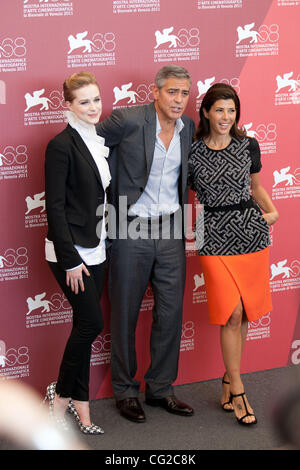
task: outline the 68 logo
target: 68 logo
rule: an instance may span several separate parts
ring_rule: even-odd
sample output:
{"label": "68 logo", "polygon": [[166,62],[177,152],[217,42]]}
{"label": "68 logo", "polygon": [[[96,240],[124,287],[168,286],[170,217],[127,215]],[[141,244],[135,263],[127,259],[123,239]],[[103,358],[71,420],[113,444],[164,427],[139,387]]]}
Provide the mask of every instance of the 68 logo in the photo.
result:
{"label": "68 logo", "polygon": [[249,328],[251,329],[260,328],[264,328],[270,326],[271,322],[271,316],[270,318],[271,312],[270,312],[263,316],[259,319],[255,321],[250,322],[249,324]]}
{"label": "68 logo", "polygon": [[110,352],[111,346],[111,337],[110,333],[105,333],[107,334],[102,334],[98,336],[92,345],[92,352],[96,354],[102,353],[106,353]]}
{"label": "68 logo", "polygon": [[275,43],[279,41],[279,28],[278,24],[273,24],[269,26],[262,24],[258,30],[259,35],[258,40],[258,42],[263,43],[268,43],[266,42]]}
{"label": "68 logo", "polygon": [[238,26],[237,31],[238,39],[236,43],[237,44],[243,43],[246,40],[249,44],[254,44],[261,43],[259,44],[270,43],[278,43],[279,39],[279,27],[276,23],[269,26],[264,24],[257,29],[255,27],[255,22],[247,24],[243,26]]}
{"label": "68 logo", "polygon": [[114,98],[113,106],[117,105],[120,101],[127,106],[127,105],[132,104],[144,104],[149,103],[153,101],[153,95],[152,91],[153,87],[153,83],[148,85],[149,84],[140,84],[132,90],[132,81],[127,84],[122,84],[120,87],[116,86],[113,88]]}
{"label": "68 logo", "polygon": [[1,41],[0,46],[0,57],[9,58],[15,57],[19,58],[25,56],[27,51],[26,46],[26,41],[24,37],[17,37],[15,38],[6,38]]}
{"label": "68 logo", "polygon": [[276,140],[277,136],[277,125],[274,123],[262,124],[264,123],[260,124],[255,128],[253,128],[253,122],[245,124],[244,123],[244,127],[247,132],[248,137],[253,137],[257,139],[260,143],[267,142],[273,142]]}
{"label": "68 logo", "polygon": [[25,365],[29,363],[29,348],[26,346],[21,346],[17,348],[10,348],[6,351],[6,345],[4,341],[0,340],[0,368],[8,367],[21,366]]}
{"label": "68 logo", "polygon": [[173,48],[196,47],[200,44],[200,33],[199,28],[194,27],[189,29],[185,28],[179,29],[177,33],[174,33],[174,28],[172,25],[171,27],[165,28],[161,30],[156,30],[155,35],[156,43],[154,49],[156,49],[163,45],[163,47]]}
{"label": "68 logo", "polygon": [[195,335],[195,325],[193,321],[188,321],[183,324],[182,329],[181,339],[190,339],[194,337]]}
{"label": "68 logo", "polygon": [[68,55],[72,54],[75,50],[80,49],[82,53],[88,53],[97,52],[95,53],[104,52],[113,52],[116,47],[116,38],[114,33],[110,32],[102,33],[98,32],[93,35],[91,39],[88,39],[88,31],[86,31],[77,33],[74,37],[72,34],[68,36],[68,40],[69,46]]}
{"label": "68 logo", "polygon": [[35,90],[31,92],[26,92],[24,96],[26,105],[24,112],[26,113],[32,108],[39,106],[39,111],[57,110],[61,110],[63,111],[67,109],[63,96],[62,92],[57,90],[53,90],[45,95],[45,88],[41,88],[40,90]]}
{"label": "68 logo", "polygon": [[28,160],[27,147],[26,145],[19,145],[15,147],[9,145],[4,148],[3,153],[0,153],[0,166],[5,164],[6,165],[14,165],[12,164],[21,165],[27,163]]}
{"label": "68 logo", "polygon": [[16,249],[10,248],[8,248],[3,254],[3,256],[0,256],[0,268],[3,267],[8,267],[10,268],[20,266],[24,266],[28,264],[28,252],[26,247],[20,247]]}

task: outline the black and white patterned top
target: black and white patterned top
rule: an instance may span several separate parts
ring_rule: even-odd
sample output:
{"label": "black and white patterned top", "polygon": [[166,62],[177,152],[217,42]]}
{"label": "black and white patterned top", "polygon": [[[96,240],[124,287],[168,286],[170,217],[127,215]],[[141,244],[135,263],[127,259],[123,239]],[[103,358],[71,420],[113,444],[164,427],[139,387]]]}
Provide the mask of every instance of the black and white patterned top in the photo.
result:
{"label": "black and white patterned top", "polygon": [[[189,163],[189,181],[191,189],[195,190],[200,203],[204,205],[204,218],[201,225],[199,218],[199,225],[196,229],[196,233],[202,231],[202,242],[196,243],[198,254],[203,255],[235,255],[255,252],[264,249],[270,244],[269,237],[269,228],[258,207],[250,207],[243,210],[237,209],[226,211],[207,212],[205,205],[212,207],[237,204],[250,199],[250,174],[259,172],[261,168],[260,149],[257,141],[252,138],[246,137],[242,139],[233,138],[228,146],[221,150],[213,150],[207,147],[202,138],[193,143]],[[198,242],[201,238],[198,235]]]}

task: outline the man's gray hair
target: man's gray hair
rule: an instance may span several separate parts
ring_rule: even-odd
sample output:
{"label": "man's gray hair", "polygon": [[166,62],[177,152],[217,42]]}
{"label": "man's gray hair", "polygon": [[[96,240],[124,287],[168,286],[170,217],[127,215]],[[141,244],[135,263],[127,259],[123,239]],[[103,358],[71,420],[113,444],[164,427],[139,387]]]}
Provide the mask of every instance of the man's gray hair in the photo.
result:
{"label": "man's gray hair", "polygon": [[190,87],[191,85],[191,77],[189,73],[185,68],[175,65],[167,65],[169,66],[165,66],[158,71],[155,78],[155,85],[160,89],[164,86],[165,80],[171,77],[177,78],[180,79],[188,79],[189,81]]}

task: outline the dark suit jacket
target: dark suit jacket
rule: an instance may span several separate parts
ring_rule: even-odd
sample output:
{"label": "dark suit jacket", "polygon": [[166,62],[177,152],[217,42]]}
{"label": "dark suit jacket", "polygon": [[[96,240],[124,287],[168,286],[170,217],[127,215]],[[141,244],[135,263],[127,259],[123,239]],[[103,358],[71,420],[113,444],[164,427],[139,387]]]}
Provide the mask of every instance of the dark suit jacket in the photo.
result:
{"label": "dark suit jacket", "polygon": [[76,244],[88,248],[96,247],[99,243],[99,239],[96,233],[97,224],[102,220],[102,215],[96,215],[97,207],[104,202],[104,193],[99,172],[96,164],[86,145],[76,130],[68,124],[65,129],[48,143],[46,151],[45,169],[46,197],[46,206],[48,222],[48,231],[47,238],[53,241],[58,262],[63,269],[68,269],[81,264],[82,260],[74,246]]}
{"label": "dark suit jacket", "polygon": [[[112,177],[111,184],[109,190],[109,199],[117,208],[118,196],[126,195],[128,207],[136,202],[144,190],[148,180],[154,153],[156,134],[156,111],[153,103],[147,105],[117,109],[112,112],[111,116],[100,123],[96,126],[97,133],[105,138],[105,145],[111,148],[111,153],[109,159]],[[182,118],[184,126],[180,134],[181,140],[181,175],[179,183],[179,199],[181,205],[187,202],[188,196],[187,180],[188,162],[188,157],[194,133],[194,122],[187,116],[183,114]]]}

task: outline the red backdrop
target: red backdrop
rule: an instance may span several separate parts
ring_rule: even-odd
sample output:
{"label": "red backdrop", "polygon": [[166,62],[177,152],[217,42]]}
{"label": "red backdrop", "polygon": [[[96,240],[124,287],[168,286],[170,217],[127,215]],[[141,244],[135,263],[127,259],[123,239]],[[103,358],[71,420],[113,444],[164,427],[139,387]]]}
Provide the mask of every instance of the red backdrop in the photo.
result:
{"label": "red backdrop", "polygon": [[[280,220],[270,229],[272,241],[270,273],[274,310],[250,326],[243,364],[243,372],[300,364],[300,327],[299,294],[300,282],[298,198],[300,194],[299,142],[300,76],[299,42],[300,0],[190,0],[186,2],[170,0],[29,0],[11,0],[1,7],[0,53],[0,100],[1,122],[0,163],[0,211],[2,228],[0,238],[0,284],[1,306],[0,341],[0,374],[6,379],[20,378],[42,392],[48,382],[56,379],[60,360],[71,324],[72,312],[44,261],[44,241],[47,225],[44,203],[44,153],[47,142],[64,127],[62,85],[66,76],[79,70],[89,70],[96,75],[101,87],[105,118],[116,107],[149,103],[152,99],[151,88],[156,70],[168,63],[176,63],[190,70],[193,81],[187,113],[197,122],[200,103],[207,86],[223,80],[235,87],[242,101],[242,122],[260,144],[262,152],[262,181],[280,211]],[[202,273],[192,241],[187,239],[187,275],[178,384],[215,378],[223,373],[219,344],[219,328],[208,324],[207,305]],[[102,301],[105,317],[105,331],[94,341],[91,365],[91,398],[111,396],[109,303],[106,291]],[[149,335],[153,297],[149,287],[143,302],[137,334],[138,374],[141,379],[148,363]],[[196,204],[191,192],[190,203]]]}

